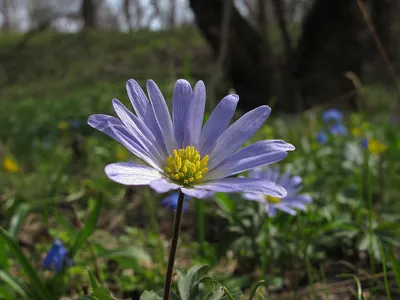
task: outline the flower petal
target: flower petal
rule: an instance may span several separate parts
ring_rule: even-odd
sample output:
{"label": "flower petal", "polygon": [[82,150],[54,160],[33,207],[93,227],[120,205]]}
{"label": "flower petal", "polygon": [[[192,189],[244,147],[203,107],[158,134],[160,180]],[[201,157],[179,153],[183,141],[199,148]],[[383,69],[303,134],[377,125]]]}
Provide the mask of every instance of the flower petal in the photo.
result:
{"label": "flower petal", "polygon": [[165,100],[161,92],[155,82],[151,80],[147,80],[147,89],[154,113],[155,117],[157,121],[163,137],[164,144],[166,145],[169,156],[172,154],[174,149],[177,149],[177,146],[173,132],[173,127],[170,114]]}
{"label": "flower petal", "polygon": [[257,132],[260,127],[265,121],[268,117],[272,109],[265,105],[252,110],[244,115],[222,133],[210,155],[210,160],[208,165],[210,170],[211,169],[220,164],[224,159],[228,157],[233,153]]}
{"label": "flower petal", "polygon": [[124,124],[120,120],[116,118],[111,116],[98,114],[99,115],[93,115],[89,117],[88,124],[94,128],[99,130],[113,138],[119,142],[127,148],[131,152],[138,157],[143,160],[154,168],[160,171],[159,162],[154,156],[146,152],[135,137],[127,130]]}
{"label": "flower petal", "polygon": [[154,181],[150,183],[150,187],[159,193],[165,193],[171,190],[175,190],[181,187],[181,186],[174,183],[170,182],[164,178],[160,178],[160,179]]}
{"label": "flower petal", "polygon": [[200,199],[203,199],[211,196],[216,193],[214,192],[212,192],[199,188],[181,188],[181,191],[186,195]]}
{"label": "flower petal", "polygon": [[158,159],[161,166],[165,161],[166,153],[164,153],[155,137],[145,124],[137,117],[132,113],[117,99],[113,99],[113,106],[115,111],[118,115],[121,120],[134,138],[138,140],[143,149],[152,154]]}
{"label": "flower petal", "polygon": [[261,203],[265,203],[265,195],[258,193],[243,193],[243,198],[247,200],[249,200],[256,201]]}
{"label": "flower petal", "polygon": [[111,127],[109,126],[111,126],[119,132],[126,136],[131,136],[130,138],[136,143],[139,144],[139,142],[131,135],[122,122],[122,121],[112,116],[101,114],[93,114],[95,115],[91,115],[88,119],[88,124],[92,127],[108,135],[114,139],[120,142],[118,138],[114,133]]}
{"label": "flower petal", "polygon": [[150,103],[147,98],[143,90],[135,80],[129,79],[126,85],[127,92],[133,107],[138,117],[148,128],[153,134],[160,143],[161,148],[165,151],[167,151],[163,142],[161,130],[159,126]]}
{"label": "flower petal", "polygon": [[210,153],[219,137],[224,131],[228,126],[233,116],[236,109],[239,98],[238,95],[233,94],[225,97],[220,101],[211,114],[204,126],[201,132],[199,146],[198,145],[199,152],[202,157]]}
{"label": "flower petal", "polygon": [[135,143],[135,142],[132,136],[128,133],[130,135],[125,135],[121,132],[118,131],[118,127],[116,130],[112,124],[109,124],[109,126],[113,132],[113,133],[117,138],[118,141],[123,145],[131,152],[146,162],[155,169],[159,171],[162,171],[159,160],[151,153],[146,152],[139,144]]}
{"label": "flower petal", "polygon": [[197,148],[200,138],[201,128],[203,123],[205,106],[206,98],[206,93],[205,86],[203,81],[198,81],[194,87],[192,99],[190,100],[185,124],[185,134],[183,148],[187,146],[194,146]]}
{"label": "flower petal", "polygon": [[[253,144],[244,148],[233,154],[219,165],[207,173],[205,179],[212,179],[226,177],[258,167],[274,163],[281,160],[287,156],[287,151],[295,150],[292,145],[280,140],[265,140]],[[249,176],[253,178],[257,176]]]}
{"label": "flower petal", "polygon": [[271,181],[263,179],[247,178],[225,178],[221,179],[208,181],[203,184],[195,186],[200,189],[204,189],[217,192],[239,192],[260,193],[272,196],[281,198],[286,196],[286,190],[282,187]]}
{"label": "flower petal", "polygon": [[106,166],[105,171],[108,177],[112,180],[125,185],[148,185],[153,181],[162,178],[162,175],[157,171],[150,167],[145,166],[133,163],[114,163]]}
{"label": "flower petal", "polygon": [[174,87],[172,108],[172,112],[174,131],[175,138],[178,148],[182,148],[185,137],[185,129],[184,127],[186,123],[187,114],[190,101],[193,95],[191,86],[188,81],[181,79],[176,82]]}

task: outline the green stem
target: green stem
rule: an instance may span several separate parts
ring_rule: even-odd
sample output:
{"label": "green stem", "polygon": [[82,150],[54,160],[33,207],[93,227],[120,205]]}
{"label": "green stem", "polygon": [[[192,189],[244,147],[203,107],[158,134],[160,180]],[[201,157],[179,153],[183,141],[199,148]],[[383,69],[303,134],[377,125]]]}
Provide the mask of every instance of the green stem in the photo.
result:
{"label": "green stem", "polygon": [[164,291],[164,295],[163,300],[169,300],[170,296],[172,281],[173,270],[175,259],[176,251],[178,243],[178,239],[180,231],[181,222],[183,213],[184,195],[181,190],[179,191],[178,202],[175,216],[174,221],[172,237],[171,242],[170,252],[168,261],[167,272],[165,282]]}
{"label": "green stem", "polygon": [[[368,223],[369,245],[369,249],[370,269],[371,275],[375,274],[374,248],[373,243],[373,202],[371,180],[371,172],[369,166],[370,155],[368,151],[367,150],[365,156],[366,180],[366,185],[368,204]],[[371,283],[373,283],[373,277],[371,276]]]}
{"label": "green stem", "polygon": [[269,238],[270,234],[269,229],[269,220],[271,220],[267,217],[264,224],[264,234],[265,234],[263,243],[262,258],[262,272],[264,276],[267,276],[268,259],[269,253]]}

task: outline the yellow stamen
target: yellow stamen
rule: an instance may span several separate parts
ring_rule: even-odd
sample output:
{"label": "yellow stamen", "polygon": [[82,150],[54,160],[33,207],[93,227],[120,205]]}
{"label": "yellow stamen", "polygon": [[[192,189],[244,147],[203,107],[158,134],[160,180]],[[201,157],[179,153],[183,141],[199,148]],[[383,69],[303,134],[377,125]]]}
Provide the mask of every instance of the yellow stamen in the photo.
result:
{"label": "yellow stamen", "polygon": [[265,197],[265,201],[268,203],[273,204],[277,204],[281,202],[281,199],[279,198],[267,195]]}
{"label": "yellow stamen", "polygon": [[182,184],[187,185],[193,184],[196,180],[197,181],[201,180],[208,171],[207,164],[208,164],[209,156],[207,155],[202,158],[197,150],[192,146],[187,146],[186,148],[180,149],[175,149],[172,156],[171,154],[166,160],[167,163],[164,169],[168,177],[175,181],[177,181]]}

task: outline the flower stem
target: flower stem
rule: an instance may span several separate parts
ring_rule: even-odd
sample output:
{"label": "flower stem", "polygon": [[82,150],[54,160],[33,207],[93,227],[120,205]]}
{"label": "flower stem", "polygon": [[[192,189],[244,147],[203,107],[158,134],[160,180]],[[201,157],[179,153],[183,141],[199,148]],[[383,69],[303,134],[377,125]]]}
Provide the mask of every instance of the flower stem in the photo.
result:
{"label": "flower stem", "polygon": [[167,269],[166,280],[165,278],[164,295],[163,300],[169,300],[170,296],[172,281],[173,270],[176,252],[181,223],[182,217],[184,198],[184,194],[179,190],[178,202],[175,216],[174,221],[172,237]]}

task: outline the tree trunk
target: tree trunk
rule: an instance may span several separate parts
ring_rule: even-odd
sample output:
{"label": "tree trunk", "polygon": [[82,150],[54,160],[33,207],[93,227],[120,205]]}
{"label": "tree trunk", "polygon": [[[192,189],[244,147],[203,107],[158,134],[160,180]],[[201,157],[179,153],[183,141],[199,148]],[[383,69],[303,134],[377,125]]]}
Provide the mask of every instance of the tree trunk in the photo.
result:
{"label": "tree trunk", "polygon": [[[347,102],[354,89],[352,83],[345,76],[345,72],[352,71],[359,76],[363,59],[360,54],[362,49],[360,34],[363,28],[362,20],[355,1],[343,0],[316,0],[311,8],[302,25],[303,32],[296,49],[292,50],[290,75],[298,90],[289,101],[278,100],[275,104],[275,109],[291,112],[308,109],[315,105],[343,97]],[[229,43],[229,51],[225,69],[227,76],[240,96],[239,107],[243,110],[247,111],[262,104],[267,104],[270,96],[270,87],[272,80],[271,67],[268,62],[272,59],[268,51],[259,50],[263,45],[262,38],[239,13],[233,6]],[[189,0],[195,15],[197,24],[217,56],[221,41],[221,17],[224,0]],[[287,52],[290,52],[290,41],[284,36]],[[300,109],[298,105],[299,99],[302,99]],[[354,108],[354,101],[350,101],[350,105]],[[282,4],[276,0],[274,4]],[[287,53],[287,60],[291,55]],[[290,83],[287,88],[292,88]]]}
{"label": "tree trunk", "polygon": [[[298,45],[295,58],[296,64],[294,68],[293,74],[300,86],[302,97],[305,101],[305,108],[343,97],[348,101],[349,99],[346,95],[351,95],[354,88],[352,82],[344,77],[346,71],[351,71],[360,76],[360,73],[363,59],[362,54],[362,46],[360,34],[363,29],[363,25],[360,12],[359,12],[356,1],[340,0],[317,0],[305,18],[302,26],[303,32]],[[354,97],[350,97],[350,103],[350,107],[354,107]]]}
{"label": "tree trunk", "polygon": [[83,29],[92,29],[96,28],[96,13],[95,0],[82,0],[81,10],[82,16],[84,22]]}
{"label": "tree trunk", "polygon": [[[232,3],[228,44],[229,50],[224,65],[225,73],[232,83],[237,93],[240,95],[241,99],[238,104],[239,109],[246,111],[267,103],[269,98],[269,84],[271,80],[270,76],[271,74],[269,65],[265,62],[269,60],[267,58],[267,54],[260,51],[260,45],[262,48],[261,37],[240,14]],[[222,20],[224,0],[190,0],[190,4],[196,17],[197,24],[212,48],[216,58],[220,51],[221,42]]]}
{"label": "tree trunk", "polygon": [[131,10],[130,0],[124,0],[123,5],[123,13],[124,13],[128,28],[129,32],[133,31],[132,30],[132,20],[131,13],[130,8]]}

